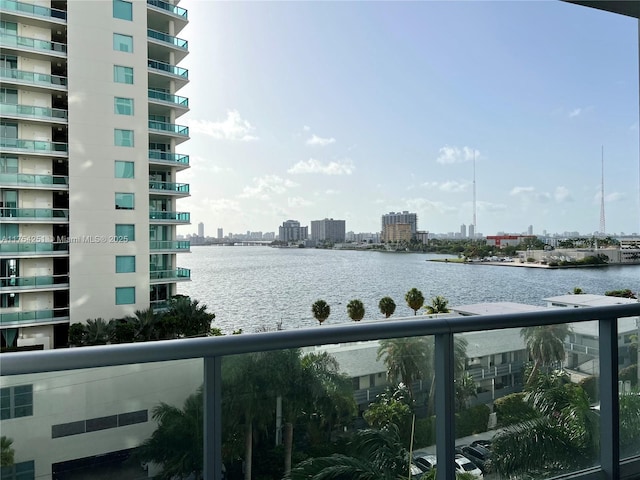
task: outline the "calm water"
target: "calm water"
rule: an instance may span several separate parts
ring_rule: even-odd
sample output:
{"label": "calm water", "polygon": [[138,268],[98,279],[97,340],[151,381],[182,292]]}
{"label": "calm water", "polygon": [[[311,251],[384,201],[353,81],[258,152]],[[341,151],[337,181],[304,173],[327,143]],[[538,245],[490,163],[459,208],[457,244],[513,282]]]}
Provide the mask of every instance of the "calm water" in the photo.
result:
{"label": "calm water", "polygon": [[265,247],[226,247],[194,246],[191,254],[178,256],[178,266],[192,269],[192,282],[179,284],[179,292],[205,303],[216,316],[214,324],[227,333],[239,327],[248,333],[260,328],[274,328],[279,321],[286,329],[317,325],[311,313],[311,305],[318,299],[324,299],[331,307],[331,314],[325,325],[347,322],[346,304],[352,299],[362,299],[366,310],[365,319],[383,318],[376,306],[382,296],[391,296],[398,305],[394,317],[414,315],[404,301],[405,292],[414,287],[420,289],[427,300],[436,295],[446,296],[451,306],[483,302],[506,301],[544,305],[543,298],[572,292],[574,287],[581,287],[585,293],[602,294],[607,290],[630,288],[635,291],[640,287],[640,266],[556,270],[453,264],[426,261],[439,255],[299,249],[280,249]]}

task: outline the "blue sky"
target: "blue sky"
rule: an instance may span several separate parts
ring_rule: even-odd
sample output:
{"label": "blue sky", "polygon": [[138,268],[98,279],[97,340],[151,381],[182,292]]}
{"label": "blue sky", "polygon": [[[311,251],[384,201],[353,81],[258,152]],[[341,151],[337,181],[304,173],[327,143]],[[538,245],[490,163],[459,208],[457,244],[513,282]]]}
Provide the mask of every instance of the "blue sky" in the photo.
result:
{"label": "blue sky", "polygon": [[190,126],[192,139],[177,150],[191,155],[191,168],[178,178],[191,184],[192,197],[177,204],[180,211],[191,211],[192,224],[181,233],[196,232],[196,223],[205,222],[205,234],[213,235],[219,226],[227,232],[276,231],[285,219],[297,219],[304,225],[326,217],[346,220],[347,230],[358,232],[379,231],[381,214],[404,209],[418,213],[419,229],[434,232],[456,231],[472,221],[473,156],[476,152],[477,230],[489,236],[499,231],[522,232],[532,223],[535,233],[573,231],[592,233],[599,228],[601,149],[604,145],[607,233],[640,232],[638,136],[638,20],[554,1],[296,2],[225,2],[182,0],[180,5],[189,10],[190,25],[178,35],[189,40],[190,54],[181,65],[190,70],[191,83],[178,93],[190,98],[191,111],[177,121]]}

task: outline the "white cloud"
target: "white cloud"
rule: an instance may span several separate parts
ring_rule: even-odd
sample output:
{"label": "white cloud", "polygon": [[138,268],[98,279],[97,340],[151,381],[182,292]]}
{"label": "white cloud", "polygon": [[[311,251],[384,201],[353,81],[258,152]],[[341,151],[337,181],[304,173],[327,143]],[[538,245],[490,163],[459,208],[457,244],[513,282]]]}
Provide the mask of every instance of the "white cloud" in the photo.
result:
{"label": "white cloud", "polygon": [[576,108],[567,115],[571,118],[579,116],[582,112],[583,110],[580,108]]}
{"label": "white cloud", "polygon": [[539,192],[533,186],[523,187],[518,186],[511,189],[510,195],[519,197],[525,204],[529,204],[535,202],[548,202],[552,197],[551,193],[545,192]]}
{"label": "white cloud", "polygon": [[[474,160],[474,149],[465,146],[461,148],[447,145],[439,149],[439,155],[436,161],[442,164],[447,164],[462,163]],[[475,149],[476,158],[479,158],[479,152]]]}
{"label": "white cloud", "polygon": [[289,189],[298,185],[288,179],[284,179],[276,175],[268,175],[263,177],[253,179],[253,185],[245,187],[239,197],[244,198],[256,198],[264,200],[269,199],[272,194],[283,194]]}
{"label": "white cloud", "polygon": [[572,200],[570,193],[570,192],[566,187],[562,186],[558,186],[555,190],[554,195],[555,200],[560,203],[565,201],[569,201]]}
{"label": "white cloud", "polygon": [[220,121],[192,120],[188,123],[192,133],[200,133],[211,136],[216,139],[236,141],[253,141],[259,138],[251,133],[256,129],[248,121],[242,118],[237,110],[228,110],[226,119]]}
{"label": "white cloud", "polygon": [[520,195],[522,194],[531,193],[535,191],[534,187],[515,187],[511,190],[510,195]]}
{"label": "white cloud", "polygon": [[318,173],[328,175],[348,175],[352,174],[355,168],[351,161],[341,162],[336,162],[332,161],[326,164],[318,160],[310,158],[308,161],[301,161],[297,163],[286,172],[292,174],[297,174]]}
{"label": "white cloud", "polygon": [[438,213],[450,213],[457,212],[457,208],[439,201],[433,201],[428,199],[422,198],[414,198],[406,201],[407,208],[411,211],[421,210],[424,211]]}
{"label": "white cloud", "polygon": [[478,210],[485,212],[503,212],[508,210],[508,206],[504,204],[493,203],[489,202],[482,201],[478,201],[476,206]]}
{"label": "white cloud", "polygon": [[[609,193],[605,193],[605,202],[607,203],[616,202],[622,200],[626,198],[626,194],[625,194],[621,192],[613,192]],[[597,192],[594,197],[594,201],[599,204],[601,200],[601,192]]]}
{"label": "white cloud", "polygon": [[303,130],[306,131],[310,131],[310,127],[306,125],[304,127],[303,125]]}
{"label": "white cloud", "polygon": [[309,206],[313,205],[313,202],[311,202],[301,197],[289,197],[287,200],[288,206],[292,208]]}
{"label": "white cloud", "polygon": [[318,146],[325,146],[336,142],[335,138],[331,137],[332,138],[323,138],[313,134],[306,142],[307,145]]}
{"label": "white cloud", "polygon": [[468,191],[470,184],[469,182],[447,181],[441,183],[433,181],[434,182],[424,182],[421,186],[428,189],[433,190],[438,190],[449,193],[458,193]]}

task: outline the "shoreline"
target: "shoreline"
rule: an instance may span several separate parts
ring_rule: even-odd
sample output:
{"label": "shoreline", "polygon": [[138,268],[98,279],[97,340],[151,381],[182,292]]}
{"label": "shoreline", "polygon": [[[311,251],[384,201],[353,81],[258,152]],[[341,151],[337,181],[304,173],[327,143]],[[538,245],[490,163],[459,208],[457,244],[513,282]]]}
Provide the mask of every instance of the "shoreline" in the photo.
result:
{"label": "shoreline", "polygon": [[596,268],[601,268],[625,266],[639,266],[640,263],[615,263],[596,265],[562,265],[552,266],[533,263],[509,262],[467,262],[456,259],[453,261],[445,259],[429,259],[425,261],[445,263],[471,265],[479,265],[494,266],[511,267],[530,268],[553,269],[553,270],[560,269]]}

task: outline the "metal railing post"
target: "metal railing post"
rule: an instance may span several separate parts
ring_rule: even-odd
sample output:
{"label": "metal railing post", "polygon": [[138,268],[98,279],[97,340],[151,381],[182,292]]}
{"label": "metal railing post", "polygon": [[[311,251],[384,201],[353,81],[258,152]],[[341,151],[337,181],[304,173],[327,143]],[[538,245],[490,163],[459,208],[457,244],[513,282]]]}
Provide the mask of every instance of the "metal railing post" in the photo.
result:
{"label": "metal railing post", "polygon": [[453,333],[448,332],[435,335],[435,370],[436,374],[435,387],[436,438],[437,468],[437,480],[455,480],[454,458],[455,452],[455,414],[454,361]]}
{"label": "metal railing post", "polygon": [[619,403],[618,380],[618,351],[617,318],[612,318],[599,319],[600,377],[599,381],[600,397],[600,460],[605,480],[617,480],[619,476]]}
{"label": "metal railing post", "polygon": [[222,357],[218,356],[204,358],[203,412],[203,478],[206,480],[222,480],[222,460],[221,403],[222,399],[221,386],[221,369]]}

